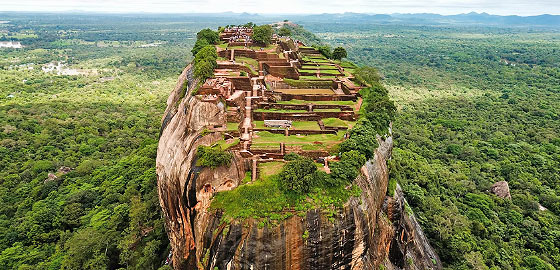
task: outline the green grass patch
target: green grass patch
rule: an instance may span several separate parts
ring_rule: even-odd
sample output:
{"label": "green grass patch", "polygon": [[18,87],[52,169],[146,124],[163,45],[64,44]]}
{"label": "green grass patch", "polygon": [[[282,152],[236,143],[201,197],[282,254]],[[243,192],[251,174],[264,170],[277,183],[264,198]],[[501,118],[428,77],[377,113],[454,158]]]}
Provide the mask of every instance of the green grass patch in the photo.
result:
{"label": "green grass patch", "polygon": [[238,130],[239,124],[241,123],[229,122],[227,124],[227,130],[230,131],[234,131]]}
{"label": "green grass patch", "polygon": [[288,94],[297,94],[301,95],[308,94],[321,94],[330,95],[334,94],[334,91],[330,89],[317,89],[303,88],[301,89],[276,89],[276,91]]}
{"label": "green grass patch", "polygon": [[217,142],[216,141],[216,145],[220,147],[220,149],[226,150],[231,147],[238,145],[240,143],[240,139],[238,138],[236,138],[232,140],[230,140],[230,143],[223,139]]}
{"label": "green grass patch", "polygon": [[316,69],[300,69],[298,70],[301,74],[301,72],[313,73],[317,73],[318,70]]}
{"label": "green grass patch", "polygon": [[254,66],[252,67],[258,68],[259,65],[257,60],[252,58],[244,57],[235,57],[235,61],[240,62],[249,63],[247,64]]}
{"label": "green grass patch", "polygon": [[251,149],[258,150],[276,150],[280,149],[280,144],[278,143],[273,142],[269,143],[255,143],[253,140],[253,142],[251,145]]}
{"label": "green grass patch", "polygon": [[323,123],[325,126],[334,127],[346,127],[350,128],[354,126],[356,122],[354,121],[349,121],[343,120],[336,118],[324,118],[326,119],[322,119]]}
{"label": "green grass patch", "polygon": [[341,110],[339,109],[334,108],[330,109],[330,108],[328,109],[315,109],[312,111],[317,112],[341,112]]}
{"label": "green grass patch", "polygon": [[327,59],[310,58],[309,58],[306,58],[309,60],[305,62],[318,63],[330,63],[331,61]]}
{"label": "green grass patch", "polygon": [[267,162],[265,163],[261,163],[258,165],[259,175],[259,179],[262,180],[266,180],[270,178],[270,177],[279,173],[282,169],[285,163],[283,162]]}
{"label": "green grass patch", "polygon": [[[317,81],[309,80],[302,80],[284,79],[283,82],[293,87],[306,88],[328,88],[332,87],[332,82],[322,80],[315,80]],[[317,79],[319,78],[313,77]]]}
{"label": "green grass patch", "polygon": [[331,143],[340,142],[343,138],[345,132],[340,131],[336,134],[323,134],[301,135],[294,135],[286,136],[283,134],[276,134],[265,131],[261,131],[256,133],[258,137],[253,139],[253,143],[265,143],[269,142],[284,143],[302,143],[325,142],[329,142]]}
{"label": "green grass patch", "polygon": [[253,121],[253,122],[255,126],[255,128],[262,129],[271,129],[270,127],[266,127],[264,124],[264,121]]}
{"label": "green grass patch", "polygon": [[299,76],[300,80],[308,80],[315,81],[328,80],[332,80],[329,78],[319,78],[315,76]]}
{"label": "green grass patch", "polygon": [[326,70],[338,70],[338,67],[334,65],[328,65],[322,64],[316,65],[318,64],[312,64],[306,63],[302,65],[302,69],[312,69],[317,70],[315,69]]}
{"label": "green grass patch", "polygon": [[353,106],[357,103],[356,102],[350,101],[311,101],[301,100],[291,99],[293,100],[285,101],[279,101],[276,103],[281,104],[288,104],[293,105],[308,104],[327,105],[340,105]]}
{"label": "green grass patch", "polygon": [[[258,181],[248,184],[242,185],[232,190],[217,193],[211,204],[211,209],[222,209],[224,212],[223,220],[227,222],[234,219],[243,219],[248,218],[263,219],[263,223],[275,223],[286,219],[296,214],[303,214],[311,209],[318,208],[322,209],[326,214],[330,221],[334,221],[334,215],[341,206],[352,196],[361,196],[361,190],[355,186],[347,190],[343,185],[336,187],[327,188],[323,187],[319,188],[315,188],[307,194],[303,195],[288,191],[282,189],[277,176],[268,176],[262,178]],[[276,164],[265,163],[268,168],[272,171],[277,171]]]}
{"label": "green grass patch", "polygon": [[252,178],[252,172],[248,171],[247,173],[246,171],[244,178],[242,180],[242,184],[246,184],[251,182]]}
{"label": "green grass patch", "polygon": [[293,128],[297,130],[320,130],[320,128],[317,122],[315,121],[294,121],[296,122],[292,122],[292,128]]}
{"label": "green grass patch", "polygon": [[301,113],[308,112],[305,110],[292,110],[274,109],[257,109],[253,111],[256,112],[266,112],[283,113]]}
{"label": "green grass patch", "polygon": [[321,70],[320,72],[322,77],[323,74],[340,75],[341,75],[341,74],[339,70]]}

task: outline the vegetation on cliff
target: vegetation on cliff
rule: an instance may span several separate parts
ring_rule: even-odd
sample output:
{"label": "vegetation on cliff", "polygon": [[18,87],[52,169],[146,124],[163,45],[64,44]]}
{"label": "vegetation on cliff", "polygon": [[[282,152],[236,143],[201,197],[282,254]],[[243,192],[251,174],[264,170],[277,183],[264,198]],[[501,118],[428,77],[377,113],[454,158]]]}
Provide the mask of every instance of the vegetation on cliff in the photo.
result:
{"label": "vegetation on cliff", "polygon": [[[384,84],[399,107],[393,126],[395,143],[390,169],[391,179],[400,183],[410,204],[427,235],[448,269],[549,269],[560,268],[560,195],[560,138],[558,132],[560,128],[560,80],[559,54],[558,33],[549,29],[525,29],[515,28],[399,26],[356,26],[355,30],[349,31],[348,25],[326,29],[324,25],[307,26],[335,46],[339,44],[349,44],[349,58],[359,63],[375,63],[385,77]],[[490,187],[495,183],[503,180],[509,183],[512,199],[503,199],[489,192]]]}
{"label": "vegetation on cliff", "polygon": [[197,159],[197,166],[207,167],[214,168],[212,169],[222,166],[228,166],[231,164],[231,160],[233,156],[230,152],[222,150],[219,145],[214,147],[208,146],[199,146],[196,153]]}
{"label": "vegetation on cliff", "polygon": [[376,69],[369,67],[362,67],[357,69],[361,82],[366,86],[360,93],[363,99],[362,108],[363,112],[356,124],[349,132],[349,137],[340,144],[338,150],[339,161],[331,163],[331,174],[316,170],[317,166],[312,160],[292,155],[287,156],[288,162],[278,174],[264,176],[254,183],[242,185],[230,191],[221,192],[216,194],[212,202],[212,209],[222,209],[224,214],[224,220],[242,219],[250,217],[260,219],[265,223],[281,220],[291,216],[295,213],[303,214],[308,210],[315,208],[321,208],[331,216],[347,201],[350,196],[356,196],[360,194],[359,187],[353,186],[349,191],[347,188],[359,174],[359,170],[366,160],[372,158],[377,145],[377,134],[384,135],[388,133],[389,124],[394,117],[396,108],[388,96],[387,90],[381,85],[379,76]]}
{"label": "vegetation on cliff", "polygon": [[217,62],[218,56],[216,50],[214,46],[219,43],[219,33],[210,29],[202,29],[197,34],[197,39],[193,48],[191,51],[194,57],[193,64],[194,62],[194,75],[200,82],[204,82],[207,78],[211,78],[214,74],[213,71],[217,66]]}
{"label": "vegetation on cliff", "polygon": [[219,36],[218,32],[216,32],[210,29],[203,29],[197,33],[197,39],[194,46],[191,51],[192,55],[196,56],[199,51],[203,48],[209,45],[214,45],[219,43]]}

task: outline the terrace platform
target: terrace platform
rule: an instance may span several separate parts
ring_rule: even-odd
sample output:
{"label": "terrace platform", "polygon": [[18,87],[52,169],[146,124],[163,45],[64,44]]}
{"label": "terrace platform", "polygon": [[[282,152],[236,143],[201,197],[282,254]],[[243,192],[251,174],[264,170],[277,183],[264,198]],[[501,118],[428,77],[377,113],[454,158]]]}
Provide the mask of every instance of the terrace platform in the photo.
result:
{"label": "terrace platform", "polygon": [[325,163],[325,171],[329,172],[328,161],[331,153],[347,136],[347,130],[353,126],[357,118],[361,103],[357,93],[362,87],[354,81],[352,74],[337,63],[328,59],[311,47],[305,47],[302,42],[288,38],[273,37],[273,43],[264,47],[257,46],[252,39],[252,29],[244,27],[228,27],[219,35],[223,43],[215,46],[220,59],[214,72],[214,78],[208,79],[199,90],[199,98],[217,103],[225,100],[227,124],[215,130],[224,133],[224,138],[241,141],[240,146],[229,148],[251,163],[254,171],[253,178],[260,173],[261,163],[283,165],[283,155],[293,152],[312,158]]}

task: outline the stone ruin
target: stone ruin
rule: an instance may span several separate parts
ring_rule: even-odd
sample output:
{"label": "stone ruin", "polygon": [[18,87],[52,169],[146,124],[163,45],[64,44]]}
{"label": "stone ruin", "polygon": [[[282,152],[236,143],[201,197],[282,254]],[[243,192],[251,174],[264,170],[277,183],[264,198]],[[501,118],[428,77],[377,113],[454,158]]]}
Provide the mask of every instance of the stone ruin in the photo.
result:
{"label": "stone ruin", "polygon": [[[227,46],[219,45],[215,47],[221,60],[217,61],[218,66],[214,71],[214,77],[206,80],[197,91],[197,97],[202,101],[216,103],[224,101],[227,106],[223,109],[227,111],[228,126],[237,125],[236,130],[223,128],[224,138],[237,139],[241,142],[233,151],[238,151],[244,158],[253,160],[253,167],[263,162],[282,161],[283,155],[293,152],[325,162],[325,171],[329,171],[328,164],[330,153],[325,150],[306,150],[302,147],[297,147],[290,143],[278,143],[278,147],[259,148],[254,142],[261,132],[283,134],[289,138],[299,138],[310,135],[334,135],[349,128],[344,126],[326,126],[322,120],[326,118],[352,122],[356,120],[361,100],[358,93],[362,86],[355,83],[353,76],[340,65],[323,57],[317,50],[291,38],[274,36],[272,46],[257,48],[252,47],[252,28],[242,27],[227,27],[220,35],[220,40]],[[295,124],[302,121],[308,123],[317,122],[316,128],[295,128]],[[322,141],[315,141],[312,145],[321,145]],[[340,102],[348,102],[352,105],[341,105]],[[257,126],[257,121],[262,121],[262,126]],[[254,173],[253,180],[258,176]]]}

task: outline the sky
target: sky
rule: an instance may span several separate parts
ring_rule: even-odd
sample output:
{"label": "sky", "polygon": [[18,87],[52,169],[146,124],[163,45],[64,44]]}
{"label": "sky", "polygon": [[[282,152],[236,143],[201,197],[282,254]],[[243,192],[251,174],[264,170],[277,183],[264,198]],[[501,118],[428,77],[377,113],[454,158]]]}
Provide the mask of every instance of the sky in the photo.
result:
{"label": "sky", "polygon": [[400,13],[437,13],[445,15],[474,12],[485,12],[498,15],[519,15],[524,16],[546,14],[553,14],[560,15],[560,0],[395,0],[391,1],[383,0],[282,0],[275,1],[267,0],[242,0],[238,1],[230,0],[0,0],[0,11],[78,11],[129,13],[145,12],[154,13],[194,13],[243,12],[267,14],[306,14],[351,12],[383,14]]}

